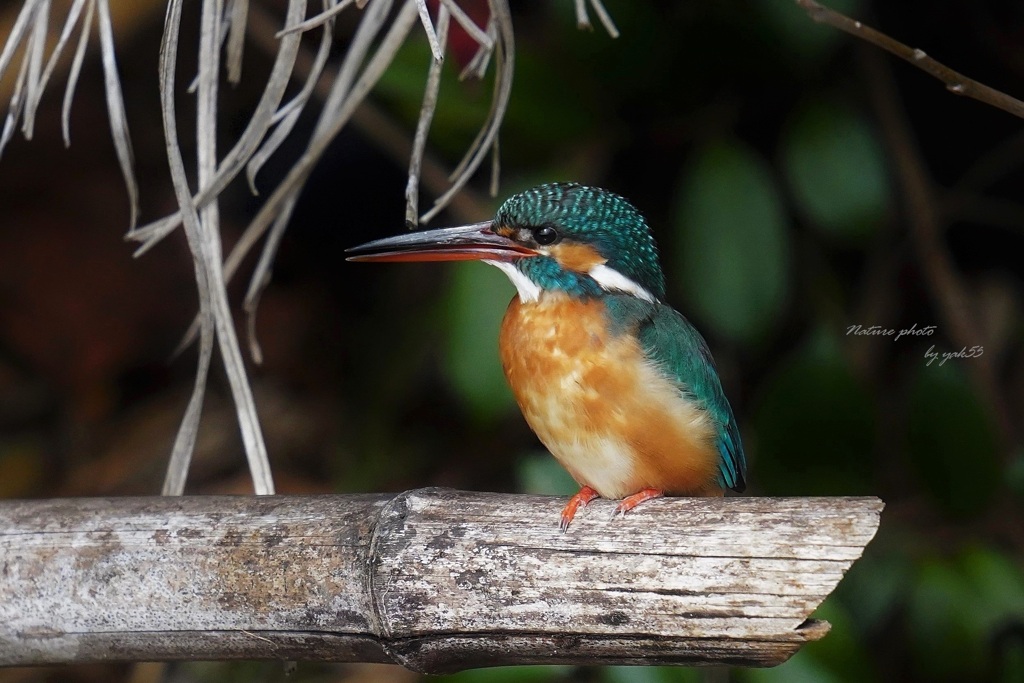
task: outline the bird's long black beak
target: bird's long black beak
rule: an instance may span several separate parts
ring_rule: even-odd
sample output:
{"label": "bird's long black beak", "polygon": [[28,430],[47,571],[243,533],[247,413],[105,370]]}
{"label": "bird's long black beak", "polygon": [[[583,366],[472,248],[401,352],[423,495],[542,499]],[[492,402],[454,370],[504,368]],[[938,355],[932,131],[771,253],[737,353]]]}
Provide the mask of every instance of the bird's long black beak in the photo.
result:
{"label": "bird's long black beak", "polygon": [[473,260],[513,261],[526,256],[535,256],[537,252],[495,232],[491,221],[466,226],[419,231],[373,241],[346,250],[348,261],[450,261]]}

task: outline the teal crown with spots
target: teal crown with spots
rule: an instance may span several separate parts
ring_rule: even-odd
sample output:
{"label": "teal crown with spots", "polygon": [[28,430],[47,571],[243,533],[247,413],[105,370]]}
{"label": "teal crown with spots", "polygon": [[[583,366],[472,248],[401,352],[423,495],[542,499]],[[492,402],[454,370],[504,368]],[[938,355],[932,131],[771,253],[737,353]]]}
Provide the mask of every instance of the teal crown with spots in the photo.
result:
{"label": "teal crown with spots", "polygon": [[[494,218],[497,224],[515,227],[536,227],[548,225],[556,229],[563,239],[592,246],[607,261],[606,265],[643,287],[659,300],[664,300],[665,292],[664,277],[660,267],[656,244],[646,220],[628,200],[607,190],[573,183],[553,183],[539,186],[511,197],[502,204]],[[548,269],[555,264],[526,263],[543,259],[523,259],[523,267]]]}

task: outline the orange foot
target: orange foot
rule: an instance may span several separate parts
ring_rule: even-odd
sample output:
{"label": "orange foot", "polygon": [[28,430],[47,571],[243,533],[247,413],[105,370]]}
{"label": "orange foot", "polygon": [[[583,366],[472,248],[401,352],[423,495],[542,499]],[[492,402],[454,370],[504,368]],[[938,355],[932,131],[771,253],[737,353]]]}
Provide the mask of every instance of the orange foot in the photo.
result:
{"label": "orange foot", "polygon": [[614,514],[623,515],[645,501],[664,496],[664,492],[660,490],[652,488],[646,488],[636,493],[623,498],[615,509]]}
{"label": "orange foot", "polygon": [[566,532],[577,511],[581,506],[584,507],[590,502],[600,496],[595,490],[588,486],[583,486],[578,493],[571,497],[569,501],[563,509],[561,514],[560,529],[562,533]]}

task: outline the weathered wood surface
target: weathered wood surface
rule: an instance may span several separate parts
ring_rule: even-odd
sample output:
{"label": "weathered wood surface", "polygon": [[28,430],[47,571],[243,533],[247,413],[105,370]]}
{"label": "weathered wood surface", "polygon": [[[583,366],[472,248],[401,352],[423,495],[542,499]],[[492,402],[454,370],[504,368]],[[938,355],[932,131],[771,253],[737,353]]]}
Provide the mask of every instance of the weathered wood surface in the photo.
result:
{"label": "weathered wood surface", "polygon": [[614,502],[598,500],[579,513],[566,534],[556,526],[564,499],[424,489],[393,495],[64,499],[0,502],[0,665],[30,665],[117,660],[260,659],[397,662],[415,670],[437,672],[489,665],[528,663],[728,664],[766,667],[784,661],[804,643],[827,634],[828,624],[807,619],[875,535],[883,503],[875,498],[791,498],[663,499],[644,504],[624,517],[612,518]]}

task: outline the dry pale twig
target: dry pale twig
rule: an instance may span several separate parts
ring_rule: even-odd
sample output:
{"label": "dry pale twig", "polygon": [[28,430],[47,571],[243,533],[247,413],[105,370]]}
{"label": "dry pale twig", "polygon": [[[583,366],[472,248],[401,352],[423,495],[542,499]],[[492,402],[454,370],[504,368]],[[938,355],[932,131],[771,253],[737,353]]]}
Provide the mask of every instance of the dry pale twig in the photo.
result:
{"label": "dry pale twig", "polygon": [[[618,38],[620,34],[610,15],[600,0],[590,0],[591,6],[601,22],[605,29],[612,38]],[[586,0],[575,0],[575,7],[578,29],[594,30],[586,7]]]}
{"label": "dry pale twig", "polygon": [[[276,126],[270,136],[265,139],[260,147],[251,157],[246,167],[246,175],[252,194],[258,194],[255,184],[255,177],[266,161],[278,148],[290,134],[313,93],[317,83],[326,66],[333,42],[334,10],[351,4],[351,0],[345,0],[331,8],[331,0],[324,0],[325,11],[317,16],[326,18],[319,22],[318,26],[324,26],[318,50],[312,65],[305,76],[305,81],[301,90],[293,99],[275,113],[272,122]],[[293,75],[297,72],[293,64]]]}
{"label": "dry pale twig", "polygon": [[[406,203],[406,223],[410,228],[416,225],[418,217],[418,208],[420,177],[427,136],[431,125],[438,98],[443,60],[435,60],[431,65],[427,79],[421,111],[414,138],[413,147],[410,157],[407,186],[405,191]],[[441,4],[438,11],[437,28],[437,36],[442,49],[446,46],[449,20],[449,13],[446,4]]]}
{"label": "dry pale twig", "polygon": [[514,35],[509,7],[504,0],[490,0],[491,15],[497,28],[495,50],[498,56],[491,107],[486,121],[461,162],[452,173],[452,185],[447,192],[438,197],[433,208],[422,215],[420,221],[427,222],[441,211],[447,203],[468,181],[479,167],[495,140],[510,99],[514,62]]}
{"label": "dry pale twig", "polygon": [[[279,39],[287,34],[297,32],[305,32],[324,25],[330,21],[343,10],[353,3],[354,0],[342,0],[331,6],[334,0],[329,0],[325,2],[325,8],[323,12],[297,24],[288,26],[275,34],[275,37]],[[357,5],[361,9],[363,5]]]}
{"label": "dry pale twig", "polygon": [[43,67],[51,7],[50,0],[26,0],[0,53],[0,79],[5,74],[19,48],[23,46],[24,50],[9,109],[0,138],[0,154],[12,136],[20,119],[22,132],[28,140],[32,137],[36,110],[48,82],[84,9],[85,15],[65,94],[63,120],[64,140],[69,139],[67,122],[71,101],[94,16],[98,27],[109,120],[116,153],[129,196],[130,224],[135,225],[138,213],[138,190],[134,172],[134,163],[115,57],[108,0],[75,0],[68,10],[63,29]]}
{"label": "dry pale twig", "polygon": [[[223,271],[219,232],[219,213],[216,200],[200,208],[193,200],[184,170],[176,129],[174,76],[181,11],[180,1],[174,0],[169,8],[161,54],[161,95],[165,132],[175,191],[182,209],[189,246],[193,254],[200,300],[202,343],[200,363],[193,393],[176,441],[164,488],[164,494],[180,494],[183,490],[200,414],[214,337],[218,342],[234,400],[256,494],[271,494],[274,489],[268,458],[232,319]],[[216,146],[216,105],[223,6],[221,0],[207,0],[202,7],[199,70],[197,81],[197,167],[200,192],[214,181],[217,175]]]}
{"label": "dry pale twig", "polygon": [[130,209],[130,228],[137,224],[138,208],[138,188],[134,172],[134,163],[123,99],[116,63],[115,48],[108,0],[96,0],[97,14],[108,114],[115,149],[129,195]]}
{"label": "dry pale twig", "polygon": [[943,82],[949,91],[959,95],[973,98],[1024,119],[1024,102],[972,79],[944,65],[930,57],[922,50],[912,48],[896,40],[891,37],[812,0],[794,0],[800,7],[804,8],[815,22],[831,26],[848,33],[879,47],[912,64]]}
{"label": "dry pale twig", "polygon": [[[79,40],[69,72],[62,108],[62,132],[65,146],[70,146],[70,111],[74,93],[84,59],[88,42],[89,28],[91,24],[95,8],[95,3],[89,1],[87,14],[80,32]],[[56,51],[50,63],[55,66],[57,62]],[[69,16],[67,24],[71,25],[73,17]]]}
{"label": "dry pale twig", "polygon": [[[412,154],[413,142],[403,125],[372,100],[364,100],[353,114],[350,124],[379,149],[390,156],[398,163],[405,163]],[[331,89],[330,76],[321,74],[320,51],[313,55],[305,45],[300,51],[296,62],[295,75],[309,84],[316,80],[312,90],[318,98],[326,99]],[[491,210],[486,199],[470,187],[465,187],[462,192],[454,197],[448,208],[464,222],[472,222],[479,219]],[[274,21],[269,12],[256,6],[250,16],[253,44],[270,55],[276,54],[277,46],[272,31],[267,29]],[[440,162],[424,152],[420,179],[423,186],[436,196],[442,194],[448,187],[448,172]],[[493,34],[492,22],[488,22],[488,32]],[[482,49],[476,55],[490,53]]]}
{"label": "dry pale twig", "polygon": [[34,125],[35,113],[45,85],[42,74],[42,66],[48,32],[48,3],[44,3],[37,15],[26,48],[25,63],[28,69],[21,73],[25,78],[26,90],[22,131],[26,139],[31,139]]}
{"label": "dry pale twig", "polygon": [[435,61],[443,61],[443,50],[440,44],[427,7],[425,0],[414,0],[422,24]]}
{"label": "dry pale twig", "polygon": [[486,31],[479,28],[468,16],[454,0],[441,0],[441,5],[443,5],[460,26],[485,50],[492,50],[494,42],[493,37]]}
{"label": "dry pale twig", "polygon": [[[243,258],[248,249],[269,229],[269,234],[259,261],[254,271],[245,302],[245,308],[249,315],[249,329],[254,329],[253,318],[261,292],[269,281],[269,271],[281,237],[293,210],[297,194],[313,164],[300,168],[305,161],[316,162],[326,145],[348,121],[371,88],[379,79],[397,52],[417,15],[424,21],[417,5],[415,16],[412,11],[415,4],[407,2],[393,21],[392,26],[368,63],[359,79],[350,87],[357,62],[349,60],[359,42],[359,33],[355,38],[325,104],[310,150],[316,150],[312,156],[309,150],[279,189],[288,188],[287,192],[273,195],[247,230],[228,259],[228,266],[232,269]],[[278,212],[273,217],[265,211],[270,207]],[[252,339],[250,345],[258,354],[258,347]]]}
{"label": "dry pale twig", "polygon": [[[253,274],[244,305],[252,317],[259,296],[269,279],[269,271],[281,237],[293,212],[298,196],[315,163],[322,155],[327,146],[346,124],[358,105],[381,76],[404,41],[418,14],[413,3],[406,3],[393,20],[392,24],[358,79],[354,82],[357,60],[349,60],[361,37],[367,50],[378,28],[386,24],[387,3],[378,2],[372,4],[354,39],[331,94],[324,106],[310,146],[247,229],[229,257],[229,262],[239,253],[239,261],[246,253],[238,248],[253,243],[269,228],[270,234]],[[375,10],[376,15],[367,32],[360,34]]]}
{"label": "dry pale twig", "polygon": [[249,0],[231,0],[228,11],[229,23],[226,51],[227,77],[229,82],[236,84],[240,82],[241,77],[242,61],[246,27],[249,8]]}
{"label": "dry pale twig", "polygon": [[[217,173],[210,183],[196,194],[193,201],[200,208],[205,207],[218,196],[246,165],[252,157],[275,119],[276,113],[290,80],[302,35],[294,34],[283,37],[262,96],[251,116],[245,130],[229,153],[221,160]],[[143,243],[136,252],[137,257],[152,247],[181,224],[182,216],[180,211],[161,220],[129,232],[126,238]],[[305,0],[290,0],[286,21],[295,21],[305,13]]]}
{"label": "dry pale twig", "polygon": [[481,43],[477,51],[467,64],[459,75],[459,81],[464,80],[471,76],[482,79],[490,62],[490,58],[493,53],[493,45],[497,38],[497,29],[495,20],[492,16],[487,22],[486,34],[491,39],[488,45]]}
{"label": "dry pale twig", "polygon": [[170,0],[160,54],[160,92],[167,152],[173,187],[184,214],[184,226],[190,249],[193,255],[199,300],[200,340],[199,359],[194,386],[183,420],[176,437],[162,491],[163,495],[179,495],[183,493],[188,470],[196,439],[214,343],[214,325],[207,271],[202,263],[200,222],[197,209],[191,198],[191,193],[178,140],[174,102],[175,69],[177,61],[178,36],[181,18],[181,0]]}
{"label": "dry pale twig", "polygon": [[[270,493],[273,486],[252,398],[228,305],[226,285],[249,250],[266,238],[245,301],[251,338],[259,295],[269,281],[271,265],[279,243],[307,177],[332,140],[349,121],[393,59],[419,17],[434,55],[411,153],[407,196],[410,218],[415,219],[426,141],[437,99],[443,53],[451,19],[458,23],[481,46],[462,74],[482,76],[493,52],[498,56],[491,109],[478,134],[450,178],[450,185],[421,220],[428,220],[449,204],[488,155],[492,154],[492,193],[496,191],[498,160],[497,134],[511,93],[514,39],[507,0],[489,0],[490,16],[485,29],[476,25],[454,0],[441,0],[435,25],[423,0],[402,0],[399,12],[391,12],[394,0],[322,0],[322,12],[305,19],[306,0],[289,0],[283,27],[276,32],[275,61],[261,97],[245,129],[228,153],[218,160],[216,132],[217,98],[221,48],[229,83],[240,81],[244,40],[253,8],[248,0],[205,0],[198,6],[202,16],[198,74],[189,90],[197,95],[197,188],[191,190],[177,135],[174,83],[183,0],[169,0],[160,57],[160,92],[168,158],[179,212],[136,229],[138,195],[116,61],[108,0],[73,0],[49,60],[44,59],[51,0],[26,0],[0,56],[0,78],[13,61],[20,46],[24,53],[15,82],[10,109],[0,140],[0,153],[19,122],[26,136],[32,135],[35,112],[45,87],[78,26],[79,34],[65,92],[62,122],[65,141],[69,141],[69,111],[95,16],[98,28],[108,109],[115,148],[131,201],[130,239],[139,242],[139,255],[182,225],[194,258],[200,311],[191,331],[200,333],[200,351],[195,386],[176,439],[164,493],[182,492],[197,429],[215,340],[224,359],[257,492]],[[364,12],[336,73],[305,151],[269,197],[226,259],[222,261],[217,197],[244,168],[253,191],[255,174],[293,129],[328,65],[335,16],[352,5]],[[282,106],[282,98],[293,76],[304,32],[322,27],[320,46],[299,93]],[[599,0],[590,3],[611,35],[619,35]],[[252,354],[259,361],[259,349],[253,338]],[[438,186],[432,166],[430,186]]]}
{"label": "dry pale twig", "polygon": [[48,14],[48,5],[38,0],[27,0],[12,28],[12,32],[0,57],[0,77],[3,76],[21,42],[26,40],[25,53],[15,84],[9,111],[0,138],[0,154],[12,135],[17,122],[21,117],[24,104],[23,92],[29,71],[28,67],[33,54],[45,48],[44,42],[37,40],[37,24],[42,22],[44,38]]}
{"label": "dry pale twig", "polygon": [[[352,112],[388,65],[416,19],[415,4],[406,2],[401,11],[394,19],[388,35],[378,48],[372,61],[374,78],[363,77],[354,89],[361,93],[353,100],[348,96],[357,68],[368,52],[379,29],[386,23],[391,0],[380,0],[373,4],[361,20],[323,107],[319,123],[306,151],[267,200],[235,245],[224,264],[224,278],[229,281],[245,257],[270,230],[271,234],[264,245],[264,250],[252,277],[244,306],[249,313],[248,329],[253,330],[255,309],[261,290],[269,280],[269,270],[281,236],[308,175],[330,142],[346,123]],[[143,250],[149,248],[180,224],[182,215],[178,213],[138,230],[131,236],[144,241]],[[194,200],[199,207],[216,198],[216,194],[198,194]],[[258,345],[250,334],[250,348],[257,360],[261,357]],[[189,344],[196,329],[195,321],[181,346]],[[299,38],[299,34],[288,32],[282,39]],[[285,26],[297,25],[298,20],[289,20]],[[347,108],[332,117],[331,111]],[[299,111],[292,111],[288,116],[297,116]],[[270,144],[279,144],[272,138]],[[308,83],[315,77],[311,74]]]}
{"label": "dry pale twig", "polygon": [[[220,351],[235,404],[245,450],[256,494],[274,494],[274,487],[268,455],[232,316],[223,271],[220,241],[219,212],[217,202],[212,202],[200,211],[202,234],[207,246],[203,251],[209,274],[215,326]],[[213,180],[217,172],[216,138],[217,122],[217,95],[219,79],[219,38],[221,34],[220,24],[223,13],[223,0],[205,0],[201,29],[200,52],[200,74],[197,108],[198,183],[200,191]]]}

